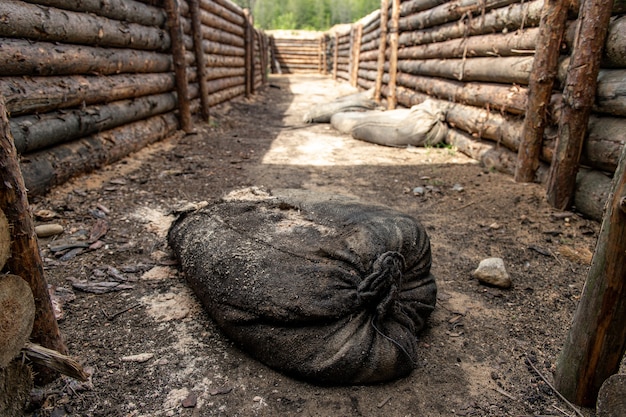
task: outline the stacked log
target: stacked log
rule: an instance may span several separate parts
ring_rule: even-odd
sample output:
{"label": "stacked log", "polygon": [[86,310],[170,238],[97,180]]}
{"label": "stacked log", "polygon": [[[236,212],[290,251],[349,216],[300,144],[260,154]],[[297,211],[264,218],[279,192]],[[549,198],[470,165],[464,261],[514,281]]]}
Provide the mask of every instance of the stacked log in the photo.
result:
{"label": "stacked log", "polygon": [[228,0],[202,0],[151,2],[140,2],[133,0],[110,0],[103,2],[92,0],[7,0],[0,2],[0,14],[3,18],[0,28],[0,93],[5,99],[16,148],[22,155],[22,167],[30,194],[40,194],[71,176],[94,169],[123,157],[143,145],[163,138],[179,129],[192,130],[191,113],[200,112],[205,121],[210,107],[245,94],[246,76],[254,77],[252,82],[257,89],[266,81],[264,68],[268,66],[266,34],[255,30],[251,60],[257,71],[246,71],[245,33],[248,23],[241,8]]}
{"label": "stacked log", "polygon": [[305,31],[268,31],[268,35],[273,36],[272,55],[275,58],[282,73],[315,73],[320,72],[320,68],[323,52],[321,48],[320,40],[323,36],[321,33]]}
{"label": "stacked log", "polygon": [[360,87],[366,89],[374,88],[376,83],[378,58],[381,39],[381,15],[380,10],[376,10],[361,20],[360,23],[362,26],[362,34],[360,42],[359,57],[358,63],[356,66],[358,69],[358,76],[355,83]]}
{"label": "stacked log", "polygon": [[351,47],[351,34],[352,32],[351,27],[341,27],[336,29],[335,35],[336,41],[335,49],[334,76],[335,79],[341,79],[346,81],[350,81],[350,58],[352,54]]}

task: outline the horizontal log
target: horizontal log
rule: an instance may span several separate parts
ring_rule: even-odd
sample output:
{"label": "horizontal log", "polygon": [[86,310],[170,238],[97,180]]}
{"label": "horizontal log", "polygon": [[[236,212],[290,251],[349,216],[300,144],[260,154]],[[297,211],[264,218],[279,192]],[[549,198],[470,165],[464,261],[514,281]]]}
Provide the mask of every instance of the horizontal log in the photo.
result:
{"label": "horizontal log", "polygon": [[368,90],[375,87],[375,81],[373,81],[362,79],[361,78],[357,80],[357,85],[362,88]]}
{"label": "horizontal log", "polygon": [[218,79],[207,82],[207,88],[210,94],[216,93],[216,92],[238,86],[245,86],[245,76],[236,76],[234,77],[230,77]]}
{"label": "horizontal log", "polygon": [[228,10],[243,17],[244,15],[242,8],[230,0],[212,0],[216,3]]}
{"label": "horizontal log", "polygon": [[379,44],[379,39],[375,39],[366,43],[362,43],[360,49],[361,53],[365,52],[370,51],[378,52]]}
{"label": "horizontal log", "polygon": [[576,210],[594,220],[601,222],[603,218],[604,208],[611,190],[611,178],[604,173],[597,171],[585,169],[580,169],[576,178],[576,187],[574,197],[574,203]]}
{"label": "horizontal log", "polygon": [[178,120],[174,112],[170,112],[141,121],[129,124],[75,141],[22,157],[21,168],[26,187],[29,191],[29,195],[43,195],[52,187],[66,182],[71,178],[79,174],[90,172],[117,161],[131,153],[139,150],[150,144],[161,140],[174,133],[178,127]]}
{"label": "horizontal log", "polygon": [[437,59],[416,61],[410,60],[403,60],[398,62],[398,70],[409,74],[433,76],[466,81],[481,81],[512,84],[528,84],[533,58],[529,57],[503,57],[499,58],[473,58],[465,60],[461,59],[451,59],[445,60]]}
{"label": "horizontal log", "polygon": [[380,41],[381,33],[381,29],[379,28],[363,36],[362,42],[365,43],[376,41],[377,43]]}
{"label": "horizontal log", "polygon": [[467,83],[439,78],[416,76],[405,74],[397,74],[397,84],[419,92],[445,100],[453,101],[477,107],[488,107],[515,114],[524,114],[528,97],[528,89],[524,87],[489,83],[467,82]]}
{"label": "horizontal log", "polygon": [[464,19],[451,23],[419,31],[405,32],[399,35],[399,45],[406,46],[425,44],[444,41],[469,36],[507,31],[510,32],[525,28],[538,26],[540,21],[543,0],[533,0],[533,1],[514,4],[510,6],[492,10],[479,18],[468,21]]}
{"label": "horizontal log", "polygon": [[581,158],[581,164],[600,170],[610,172],[615,172],[623,146],[626,144],[626,119],[622,118],[604,117],[600,117],[596,115],[592,115],[589,121],[587,138],[584,143]]}
{"label": "horizontal log", "polygon": [[236,25],[220,17],[208,12],[204,10],[200,10],[200,17],[202,24],[207,26],[210,28],[217,28],[235,35],[238,36],[244,36],[244,27]]}
{"label": "horizontal log", "polygon": [[475,160],[479,161],[482,165],[489,169],[493,169],[510,175],[514,174],[517,158],[516,153],[504,148],[497,148],[497,145],[492,142],[480,141],[465,133],[451,127],[448,133],[446,143],[454,147],[459,151]]}
{"label": "horizontal log", "polygon": [[436,6],[426,11],[420,12],[401,18],[398,23],[400,31],[410,31],[423,29],[444,24],[452,21],[456,21],[467,15],[474,15],[509,5],[516,2],[516,0],[454,0],[449,2]]}
{"label": "horizontal log", "polygon": [[113,47],[164,51],[170,48],[170,38],[168,32],[160,28],[144,26],[134,23],[122,22],[86,13],[73,12],[44,6],[35,5],[15,0],[3,0],[0,4],[0,15],[3,19],[0,29],[0,36],[6,37],[25,38],[32,40]]}
{"label": "horizontal log", "polygon": [[377,61],[369,60],[364,60],[359,63],[359,68],[361,69],[378,71],[378,66]]}
{"label": "horizontal log", "polygon": [[214,28],[209,28],[203,25],[202,30],[202,37],[207,40],[238,47],[244,48],[245,42],[243,37],[236,35]]}
{"label": "horizontal log", "polygon": [[375,81],[377,77],[377,71],[359,69],[358,74],[358,79],[361,79],[369,81]]}
{"label": "horizontal log", "polygon": [[450,0],[409,0],[401,3],[400,12],[400,16],[403,17],[436,7],[449,1]]}
{"label": "horizontal log", "polygon": [[[626,51],[626,15],[614,17],[610,22],[602,58],[601,66],[604,68],[626,68],[626,54],[623,52]],[[572,22],[567,29],[565,37],[565,41],[571,51],[576,35],[576,30],[577,26],[576,22]]]}
{"label": "horizontal log", "polygon": [[90,106],[82,110],[61,111],[49,113],[43,115],[23,116],[10,119],[10,127],[18,153],[26,153],[74,140],[101,131],[109,129],[170,111],[176,108],[177,102],[175,93],[165,93],[129,100],[123,100],[99,106]]}
{"label": "horizontal log", "polygon": [[96,74],[104,75],[133,72],[146,73],[167,72],[172,69],[172,60],[169,55],[154,52],[124,49],[111,49],[40,42],[34,44],[26,40],[0,38],[0,73],[7,76],[16,75],[53,75]]}
{"label": "horizontal log", "polygon": [[525,54],[533,54],[535,47],[539,30],[538,28],[532,28],[521,31],[517,31],[513,33],[494,34],[480,35],[423,45],[400,48],[398,54],[398,59],[414,59],[451,58],[499,56],[519,56]]}
{"label": "horizontal log", "polygon": [[72,11],[84,13],[90,13],[116,20],[136,23],[148,26],[159,27],[164,28],[166,21],[166,14],[163,9],[132,0],[24,0],[31,3],[49,6]]}
{"label": "horizontal log", "polygon": [[174,73],[159,73],[157,74],[125,74],[106,76],[63,76],[41,77],[3,77],[0,83],[0,95],[5,97],[7,109],[13,117],[31,113],[44,113],[55,110],[125,99],[160,93],[173,90],[175,86]]}
{"label": "horizontal log", "polygon": [[202,43],[203,49],[206,54],[212,54],[230,56],[245,56],[245,50],[243,47],[239,47],[206,40],[203,40]]}
{"label": "horizontal log", "polygon": [[219,3],[209,0],[200,0],[199,4],[201,8],[234,24],[243,27],[245,23],[245,19],[241,13],[237,13],[225,7],[220,7]]}
{"label": "horizontal log", "polygon": [[206,65],[209,67],[244,67],[245,63],[245,57],[234,57],[211,54],[205,56]]}
{"label": "horizontal log", "polygon": [[215,106],[224,102],[243,95],[245,94],[245,86],[236,86],[229,88],[210,94],[208,101],[210,106]]}

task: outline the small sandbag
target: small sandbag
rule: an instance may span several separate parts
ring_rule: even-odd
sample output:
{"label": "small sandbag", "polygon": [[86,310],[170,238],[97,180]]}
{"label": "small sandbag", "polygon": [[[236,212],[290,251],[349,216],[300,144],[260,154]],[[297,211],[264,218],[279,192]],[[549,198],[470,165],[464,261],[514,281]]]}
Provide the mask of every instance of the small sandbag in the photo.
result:
{"label": "small sandbag", "polygon": [[334,114],[331,118],[331,126],[340,132],[350,134],[352,130],[355,126],[364,122],[370,123],[374,121],[379,121],[382,123],[388,123],[403,120],[410,113],[410,109],[396,109],[394,110],[381,111],[377,110],[357,112],[343,112]]}
{"label": "small sandbag", "polygon": [[445,112],[434,100],[427,100],[422,103],[412,107],[404,119],[388,118],[383,115],[355,124],[351,132],[352,136],[357,139],[382,145],[398,147],[415,146],[433,146],[443,141],[447,135],[448,128],[445,122]]}
{"label": "small sandbag", "polygon": [[423,227],[412,217],[383,206],[367,204],[345,197],[324,195],[302,190],[282,190],[269,193],[252,188],[240,191],[199,210],[182,214],[171,227],[168,238],[190,285],[208,312],[225,334],[251,355],[274,369],[311,382],[326,384],[364,384],[391,380],[408,375],[417,363],[417,336],[435,306],[436,286],[434,277],[430,274],[431,256],[429,240]]}
{"label": "small sandbag", "polygon": [[306,123],[329,123],[332,115],[342,112],[361,112],[375,109],[379,106],[378,103],[371,99],[372,95],[372,91],[368,90],[367,91],[340,97],[330,102],[315,105],[304,115],[303,120]]}

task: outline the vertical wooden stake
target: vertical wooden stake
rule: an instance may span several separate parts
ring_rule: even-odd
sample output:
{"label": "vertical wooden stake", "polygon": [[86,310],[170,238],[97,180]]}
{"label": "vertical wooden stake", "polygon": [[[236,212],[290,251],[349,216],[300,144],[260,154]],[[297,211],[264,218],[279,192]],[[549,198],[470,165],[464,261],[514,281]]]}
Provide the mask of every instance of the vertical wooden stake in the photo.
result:
{"label": "vertical wooden stake", "polygon": [[188,0],[190,9],[196,64],[198,81],[199,85],[201,104],[201,114],[204,121],[209,120],[209,109],[207,77],[207,69],[205,59],[203,44],[202,25],[200,17],[200,13],[199,0]]}
{"label": "vertical wooden stake", "polygon": [[384,72],[384,65],[386,60],[388,21],[389,4],[389,0],[381,0],[380,28],[381,32],[379,40],[379,47],[377,65],[377,73],[375,85],[374,100],[380,103],[381,99],[381,95]]}
{"label": "vertical wooden stake", "polygon": [[253,63],[254,55],[253,57],[254,49],[254,39],[252,31],[252,27],[250,11],[247,8],[243,10],[245,19],[245,28],[244,33],[245,39],[245,76],[246,80],[245,91],[245,96],[249,97],[253,94],[254,86],[254,67]]}
{"label": "vertical wooden stake", "polygon": [[392,14],[390,32],[390,47],[389,70],[389,84],[388,82],[389,96],[387,97],[388,109],[395,109],[397,105],[397,90],[396,86],[399,39],[399,28],[400,6],[400,0],[392,0]]}
{"label": "vertical wooden stake", "polygon": [[171,46],[176,82],[178,100],[180,125],[181,129],[187,133],[193,132],[193,128],[191,118],[190,103],[188,97],[188,81],[186,72],[185,53],[185,49],[183,41],[183,34],[180,19],[180,10],[178,0],[166,0],[165,5],[169,30],[171,39]]}
{"label": "vertical wooden stake", "polygon": [[354,37],[353,48],[352,60],[353,64],[351,70],[352,68],[351,77],[351,85],[357,88],[358,84],[358,75],[360,60],[360,54],[362,35],[363,27],[364,26],[360,23],[356,25]]}
{"label": "vertical wooden stake", "polygon": [[335,32],[334,41],[333,62],[333,80],[337,80],[338,64],[338,44],[339,36],[337,32]]}
{"label": "vertical wooden stake", "polygon": [[[35,302],[35,315],[31,337],[31,341],[63,354],[68,354],[67,349],[62,339],[53,310],[44,273],[37,240],[34,230],[34,226],[27,197],[27,193],[19,165],[17,153],[9,125],[4,98],[0,95],[0,178],[0,208],[4,213],[10,226],[12,241],[10,247],[10,256],[6,264],[7,268],[12,274],[22,277],[30,286]],[[38,382],[43,383],[51,382],[58,375],[49,369],[41,367],[36,369]]]}
{"label": "vertical wooden stake", "polygon": [[557,362],[555,377],[555,385],[559,392],[575,403],[584,406],[591,406],[595,403],[598,392],[603,382],[610,376],[619,370],[621,360],[626,350],[626,150],[626,145],[622,150],[620,162],[614,176],[612,189],[589,273],[562,352]]}
{"label": "vertical wooden stake", "polygon": [[529,94],[518,154],[515,178],[516,182],[530,182],[534,181],[536,171],[539,165],[539,159],[547,117],[547,107],[550,102],[555,78],[558,72],[558,60],[567,17],[569,0],[548,0],[544,3],[533,64],[530,76],[529,89]]}
{"label": "vertical wooden stake", "polygon": [[553,207],[563,210],[572,205],[574,195],[576,175],[589,120],[589,116],[595,97],[599,68],[603,47],[605,43],[613,2],[598,0],[586,0],[581,3],[579,15],[577,35],[572,53],[563,95],[563,105],[562,114],[559,122],[558,135],[548,181],[547,194],[548,201]]}

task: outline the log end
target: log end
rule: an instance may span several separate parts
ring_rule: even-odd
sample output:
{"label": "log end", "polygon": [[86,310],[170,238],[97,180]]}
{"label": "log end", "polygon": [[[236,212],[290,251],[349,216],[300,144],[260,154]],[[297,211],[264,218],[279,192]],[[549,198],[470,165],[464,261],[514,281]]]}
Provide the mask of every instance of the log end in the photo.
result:
{"label": "log end", "polygon": [[33,387],[33,375],[29,366],[20,359],[15,359],[9,363],[6,367],[0,368],[0,415],[5,416],[22,416],[25,408],[30,400],[30,394]]}
{"label": "log end", "polygon": [[18,276],[7,274],[0,277],[0,333],[2,336],[0,339],[0,367],[3,368],[7,366],[11,360],[17,356],[28,340],[32,331],[35,314],[35,305],[33,296],[30,287],[27,282]]}

